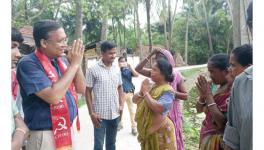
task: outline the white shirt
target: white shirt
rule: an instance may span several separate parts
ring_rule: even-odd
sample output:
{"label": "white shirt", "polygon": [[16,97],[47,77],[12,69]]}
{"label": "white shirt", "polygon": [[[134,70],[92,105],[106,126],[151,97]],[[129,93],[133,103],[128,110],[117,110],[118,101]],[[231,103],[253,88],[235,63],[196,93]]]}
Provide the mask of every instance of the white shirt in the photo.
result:
{"label": "white shirt", "polygon": [[92,105],[93,111],[99,115],[102,119],[111,120],[116,118],[119,117],[119,103],[118,86],[122,86],[122,79],[120,69],[118,66],[113,65],[109,68],[107,68],[104,64],[101,59],[96,63],[96,64],[87,70],[86,79],[86,85],[87,87],[91,87],[93,91],[93,96]]}

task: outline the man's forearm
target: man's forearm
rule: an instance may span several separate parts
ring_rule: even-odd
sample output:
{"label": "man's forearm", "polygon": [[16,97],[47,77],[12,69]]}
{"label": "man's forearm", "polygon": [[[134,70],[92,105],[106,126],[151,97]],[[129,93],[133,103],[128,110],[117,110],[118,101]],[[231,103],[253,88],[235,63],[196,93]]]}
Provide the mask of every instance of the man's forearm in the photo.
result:
{"label": "man's forearm", "polygon": [[124,87],[120,86],[118,88],[119,100],[119,104],[120,106],[124,106],[124,93],[122,88]]}
{"label": "man's forearm", "polygon": [[59,101],[65,94],[69,88],[71,84],[78,69],[78,67],[76,66],[72,66],[70,65],[65,72],[61,78],[50,87],[48,87],[36,93],[35,94],[47,102],[51,104],[57,104]]}
{"label": "man's forearm", "polygon": [[92,106],[92,102],[91,89],[90,90],[87,86],[85,93],[85,95],[86,103],[88,108],[89,114],[90,116],[93,112],[94,113]]}
{"label": "man's forearm", "polygon": [[12,149],[13,150],[21,150],[19,149],[23,146],[24,138],[24,134],[23,133],[19,131],[15,131],[14,135],[13,136],[11,145]]}

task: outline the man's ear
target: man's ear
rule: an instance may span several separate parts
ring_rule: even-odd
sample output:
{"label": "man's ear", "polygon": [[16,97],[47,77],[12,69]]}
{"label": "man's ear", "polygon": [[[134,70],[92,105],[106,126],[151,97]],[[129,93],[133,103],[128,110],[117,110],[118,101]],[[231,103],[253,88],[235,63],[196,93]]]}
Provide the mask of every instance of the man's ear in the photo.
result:
{"label": "man's ear", "polygon": [[43,39],[41,39],[40,42],[41,47],[46,48],[47,46],[47,41]]}

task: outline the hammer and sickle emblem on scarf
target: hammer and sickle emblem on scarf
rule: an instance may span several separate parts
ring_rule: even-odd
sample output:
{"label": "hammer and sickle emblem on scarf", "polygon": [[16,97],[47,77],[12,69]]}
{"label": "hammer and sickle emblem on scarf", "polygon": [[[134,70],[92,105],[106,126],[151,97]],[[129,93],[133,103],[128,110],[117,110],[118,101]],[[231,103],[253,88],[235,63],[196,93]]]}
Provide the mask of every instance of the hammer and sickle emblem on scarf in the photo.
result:
{"label": "hammer and sickle emblem on scarf", "polygon": [[62,129],[67,129],[66,122],[65,118],[63,117],[58,118],[61,120],[58,124],[58,128],[55,129],[54,133],[56,136],[57,131],[64,130]]}
{"label": "hammer and sickle emblem on scarf", "polygon": [[49,71],[49,73],[48,77],[50,78],[54,78],[55,76],[52,71]]}

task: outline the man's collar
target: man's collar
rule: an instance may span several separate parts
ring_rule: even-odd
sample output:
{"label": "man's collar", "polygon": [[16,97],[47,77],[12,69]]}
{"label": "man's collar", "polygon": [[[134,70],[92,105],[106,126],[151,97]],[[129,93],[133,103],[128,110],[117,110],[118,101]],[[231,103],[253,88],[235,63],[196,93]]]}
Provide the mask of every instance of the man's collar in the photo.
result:
{"label": "man's collar", "polygon": [[113,65],[113,63],[110,67],[106,66],[103,62],[101,58],[98,63],[100,66],[107,68],[111,68]]}
{"label": "man's collar", "polygon": [[244,72],[247,77],[247,78],[252,79],[253,73],[253,65],[251,65],[251,66],[245,69]]}
{"label": "man's collar", "polygon": [[98,63],[100,66],[106,67],[101,58]]}

